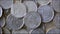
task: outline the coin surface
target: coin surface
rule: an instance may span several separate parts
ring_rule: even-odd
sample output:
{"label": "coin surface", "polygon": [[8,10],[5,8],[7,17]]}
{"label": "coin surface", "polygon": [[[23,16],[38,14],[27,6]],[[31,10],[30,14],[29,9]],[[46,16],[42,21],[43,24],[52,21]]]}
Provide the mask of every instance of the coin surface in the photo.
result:
{"label": "coin surface", "polygon": [[41,18],[39,14],[37,12],[31,11],[32,12],[28,12],[24,18],[24,22],[27,27],[28,28],[33,29],[38,27],[41,23]]}
{"label": "coin surface", "polygon": [[11,14],[18,18],[20,18],[26,15],[26,8],[24,4],[22,3],[20,3],[16,2],[16,3],[12,5],[11,10]]}
{"label": "coin surface", "polygon": [[60,12],[60,0],[52,0],[51,4],[54,9],[56,12]]}
{"label": "coin surface", "polygon": [[28,10],[28,12],[33,11],[37,12],[37,6],[35,2],[33,1],[24,1],[24,3],[26,6]]}
{"label": "coin surface", "polygon": [[0,5],[4,8],[2,9],[7,9],[11,8],[12,3],[13,5],[13,0],[0,0]]}
{"label": "coin surface", "polygon": [[24,29],[17,31],[12,31],[12,34],[28,34],[28,32]]}
{"label": "coin surface", "polygon": [[6,25],[7,23],[6,27],[13,30],[17,30],[23,27],[24,24],[23,19],[21,19],[17,18],[10,14],[10,16],[9,14],[6,20]]}
{"label": "coin surface", "polygon": [[2,29],[0,27],[0,34],[2,34]]}
{"label": "coin surface", "polygon": [[44,31],[40,29],[34,29],[36,30],[31,30],[29,34],[44,34]]}
{"label": "coin surface", "polygon": [[54,18],[53,21],[56,27],[59,28],[60,28],[60,13],[57,13]]}
{"label": "coin surface", "polygon": [[51,29],[45,34],[60,34],[60,29],[54,28],[52,29]]}
{"label": "coin surface", "polygon": [[0,27],[4,27],[5,23],[5,18],[3,17],[1,18],[0,19]]}
{"label": "coin surface", "polygon": [[0,18],[2,15],[2,11],[3,13],[1,6],[0,8]]}
{"label": "coin surface", "polygon": [[47,22],[46,23],[49,22],[53,19],[54,15],[54,11],[53,10],[50,6],[46,5],[42,6],[41,5],[38,9],[38,13],[42,16],[42,22],[45,22],[43,23]]}
{"label": "coin surface", "polygon": [[4,34],[11,34],[11,33],[7,28],[3,28],[3,30]]}

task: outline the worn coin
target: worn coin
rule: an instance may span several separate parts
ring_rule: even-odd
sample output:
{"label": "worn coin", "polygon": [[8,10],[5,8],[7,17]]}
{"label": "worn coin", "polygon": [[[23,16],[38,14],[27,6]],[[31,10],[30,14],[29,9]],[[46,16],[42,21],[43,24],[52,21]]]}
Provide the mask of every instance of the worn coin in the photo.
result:
{"label": "worn coin", "polygon": [[24,1],[25,6],[26,5],[28,12],[33,11],[37,12],[37,6],[35,2],[33,1]]}
{"label": "worn coin", "polygon": [[42,22],[45,22],[43,23],[47,22],[46,23],[49,22],[53,19],[54,15],[54,11],[53,10],[50,6],[46,5],[42,6],[41,5],[38,9],[38,13],[42,16]]}
{"label": "worn coin", "polygon": [[12,5],[11,10],[11,14],[18,18],[20,18],[26,15],[26,8],[24,4],[22,3],[20,3],[16,2],[16,3]]}
{"label": "worn coin", "polygon": [[12,3],[13,5],[13,0],[0,0],[0,5],[4,8],[2,9],[7,9],[11,8]]}
{"label": "worn coin", "polygon": [[60,0],[52,0],[51,4],[54,9],[56,12],[60,12]]}
{"label": "worn coin", "polygon": [[6,27],[13,30],[17,30],[23,27],[24,24],[23,19],[21,19],[17,18],[10,14],[10,16],[9,14],[6,20],[6,25],[7,23]]}
{"label": "worn coin", "polygon": [[24,18],[24,22],[27,27],[28,28],[33,29],[38,27],[41,23],[41,18],[39,14],[37,12],[31,11],[32,12],[28,12]]}
{"label": "worn coin", "polygon": [[1,6],[0,8],[0,18],[2,15],[2,11],[3,13]]}

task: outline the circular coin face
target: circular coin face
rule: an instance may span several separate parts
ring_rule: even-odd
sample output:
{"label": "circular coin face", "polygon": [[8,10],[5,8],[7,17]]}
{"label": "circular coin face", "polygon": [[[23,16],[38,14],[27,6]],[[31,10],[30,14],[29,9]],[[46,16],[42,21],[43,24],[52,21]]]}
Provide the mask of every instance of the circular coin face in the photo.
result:
{"label": "circular coin face", "polygon": [[29,33],[25,30],[23,29],[19,31],[12,31],[12,34],[27,34]]}
{"label": "circular coin face", "polygon": [[57,13],[54,18],[53,21],[56,27],[59,28],[60,28],[60,13]]}
{"label": "circular coin face", "polygon": [[4,34],[11,34],[11,33],[7,28],[3,28],[3,30]]}
{"label": "circular coin face", "polygon": [[54,16],[54,12],[52,8],[50,6],[46,5],[42,6],[41,5],[38,9],[38,13],[42,16],[42,22],[46,23],[51,21],[52,20]]}
{"label": "circular coin face", "polygon": [[22,3],[20,3],[16,2],[16,3],[12,5],[11,10],[11,14],[18,18],[20,18],[26,15],[26,8],[24,4]]}
{"label": "circular coin face", "polygon": [[5,24],[5,18],[3,17],[4,18],[0,18],[0,27],[3,27]]}
{"label": "circular coin face", "polygon": [[7,9],[11,8],[12,3],[13,5],[13,0],[0,0],[0,5],[4,8],[2,9]]}
{"label": "circular coin face", "polygon": [[49,30],[46,34],[60,34],[60,30],[58,29],[52,28],[54,29]]}
{"label": "circular coin face", "polygon": [[52,3],[51,4],[54,9],[56,12],[60,12],[60,0],[52,0]]}
{"label": "circular coin face", "polygon": [[38,27],[41,23],[41,18],[39,14],[33,11],[32,12],[28,12],[24,18],[24,22],[27,27],[28,28],[29,28],[33,29]]}
{"label": "circular coin face", "polygon": [[50,0],[35,0],[35,2],[39,3],[41,5],[46,5],[50,3],[52,1]]}
{"label": "circular coin face", "polygon": [[0,27],[0,34],[2,34],[2,29]]}
{"label": "circular coin face", "polygon": [[28,33],[31,34],[44,34],[44,31],[40,29],[34,29],[36,30],[32,30]]}
{"label": "circular coin face", "polygon": [[37,12],[37,6],[34,1],[24,1],[24,3],[26,6],[28,10],[28,12],[33,11]]}
{"label": "circular coin face", "polygon": [[6,27],[8,28],[9,26],[9,29],[16,30],[17,30],[23,27],[24,24],[23,19],[21,19],[17,18],[10,14],[10,16],[9,14],[6,20],[6,25],[7,23]]}
{"label": "circular coin face", "polygon": [[0,6],[0,18],[2,15],[2,8]]}

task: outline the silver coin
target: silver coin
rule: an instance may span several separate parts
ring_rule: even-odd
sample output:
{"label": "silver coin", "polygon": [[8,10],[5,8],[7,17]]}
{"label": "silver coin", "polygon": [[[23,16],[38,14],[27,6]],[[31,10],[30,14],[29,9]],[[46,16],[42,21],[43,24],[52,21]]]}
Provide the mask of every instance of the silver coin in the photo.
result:
{"label": "silver coin", "polygon": [[0,4],[4,9],[8,9],[11,8],[12,3],[13,5],[13,0],[0,0]]}
{"label": "silver coin", "polygon": [[40,29],[34,29],[36,30],[32,30],[28,33],[31,34],[44,34],[44,31]]}
{"label": "silver coin", "polygon": [[10,14],[10,16],[9,14],[6,20],[6,25],[7,23],[6,27],[13,30],[17,30],[23,27],[24,24],[23,19],[21,19],[17,18]]}
{"label": "silver coin", "polygon": [[60,12],[60,0],[52,0],[52,3],[51,4],[54,9],[56,12]]}
{"label": "silver coin", "polygon": [[34,1],[24,1],[24,3],[26,6],[28,10],[28,12],[33,11],[37,12],[37,6]]}
{"label": "silver coin", "polygon": [[11,34],[11,33],[7,28],[3,28],[3,30],[4,34]]}
{"label": "silver coin", "polygon": [[2,29],[0,27],[0,34],[2,34]]}
{"label": "silver coin", "polygon": [[51,29],[45,34],[60,34],[60,29],[54,28],[52,29]]}
{"label": "silver coin", "polygon": [[28,34],[28,32],[24,29],[17,31],[12,31],[12,34]]}
{"label": "silver coin", "polygon": [[40,4],[41,5],[46,5],[50,3],[52,1],[50,0],[35,0],[35,2]]}
{"label": "silver coin", "polygon": [[24,4],[22,3],[20,3],[16,2],[16,3],[12,5],[11,10],[11,14],[18,18],[20,18],[26,15],[26,8]]}
{"label": "silver coin", "polygon": [[3,13],[1,6],[0,8],[0,18],[2,15],[2,11]]}
{"label": "silver coin", "polygon": [[41,18],[39,14],[33,11],[32,12],[28,12],[24,18],[24,22],[27,27],[28,28],[33,29],[38,27],[41,23]]}
{"label": "silver coin", "polygon": [[42,22],[45,22],[43,23],[47,22],[46,23],[49,22],[53,19],[54,15],[54,11],[53,10],[50,6],[46,5],[42,6],[41,5],[38,9],[38,13],[42,16]]}
{"label": "silver coin", "polygon": [[54,22],[56,27],[59,28],[60,28],[60,13],[57,13],[54,18],[53,21]]}
{"label": "silver coin", "polygon": [[3,27],[5,24],[5,18],[3,17],[1,18],[0,19],[0,27]]}

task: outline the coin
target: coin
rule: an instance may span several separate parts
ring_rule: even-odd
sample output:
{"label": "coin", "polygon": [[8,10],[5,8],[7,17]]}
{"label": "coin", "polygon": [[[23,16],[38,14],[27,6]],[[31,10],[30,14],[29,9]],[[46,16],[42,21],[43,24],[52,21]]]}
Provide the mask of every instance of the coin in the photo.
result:
{"label": "coin", "polygon": [[17,31],[12,31],[12,34],[28,34],[28,32],[24,29]]}
{"label": "coin", "polygon": [[44,31],[40,29],[33,29],[35,30],[31,30],[29,34],[44,34]]}
{"label": "coin", "polygon": [[3,17],[1,18],[0,19],[0,27],[4,27],[5,23],[5,18]]}
{"label": "coin", "polygon": [[53,21],[56,27],[59,28],[60,28],[60,13],[57,13],[54,18]]}
{"label": "coin", "polygon": [[23,19],[21,19],[17,18],[10,14],[10,16],[9,14],[6,20],[6,25],[7,23],[6,27],[13,30],[18,30],[23,27],[24,24]]}
{"label": "coin", "polygon": [[54,28],[52,29],[51,29],[45,34],[60,34],[60,29]]}
{"label": "coin", "polygon": [[0,0],[0,5],[4,8],[2,9],[7,9],[11,8],[12,3],[13,5],[13,0]]}
{"label": "coin", "polygon": [[1,6],[0,8],[0,18],[2,15],[2,11],[3,13]]}
{"label": "coin", "polygon": [[11,33],[7,28],[3,28],[3,30],[4,34],[11,34]]}
{"label": "coin", "polygon": [[38,13],[42,16],[42,22],[46,23],[51,21],[52,20],[54,16],[54,12],[52,8],[50,6],[46,5],[42,6],[41,5],[38,9]]}
{"label": "coin", "polygon": [[16,2],[16,3],[12,5],[11,10],[11,14],[18,18],[20,18],[26,15],[26,8],[24,4],[22,3],[20,3]]}
{"label": "coin", "polygon": [[33,1],[24,1],[24,3],[26,6],[28,10],[27,9],[28,12],[33,11],[37,12],[37,6],[35,2]]}
{"label": "coin", "polygon": [[0,27],[0,34],[2,34],[2,29]]}
{"label": "coin", "polygon": [[24,22],[27,27],[27,28],[34,29],[38,27],[41,23],[41,17],[37,12],[31,11],[32,12],[28,12],[24,18]]}
{"label": "coin", "polygon": [[52,0],[51,4],[54,9],[56,12],[60,12],[60,0]]}

